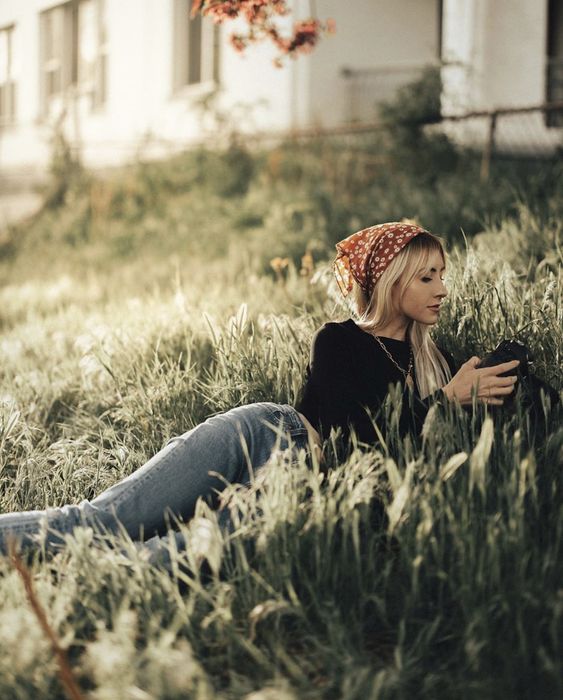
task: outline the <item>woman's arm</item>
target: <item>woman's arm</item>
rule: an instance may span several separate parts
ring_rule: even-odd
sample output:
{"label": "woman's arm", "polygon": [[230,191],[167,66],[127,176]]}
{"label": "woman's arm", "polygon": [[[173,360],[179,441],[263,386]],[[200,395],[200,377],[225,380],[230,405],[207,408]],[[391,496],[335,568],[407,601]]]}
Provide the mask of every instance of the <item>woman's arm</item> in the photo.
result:
{"label": "woman's arm", "polygon": [[472,357],[460,367],[456,373],[452,356],[448,353],[442,351],[452,371],[452,379],[444,386],[423,399],[412,394],[412,406],[410,406],[408,397],[404,397],[401,419],[402,428],[412,430],[420,434],[427,412],[432,404],[448,401],[456,401],[464,406],[472,406],[474,392],[477,396],[477,400],[492,405],[502,405],[505,397],[515,389],[516,377],[506,377],[498,376],[507,371],[515,368],[519,362],[518,360],[503,363],[495,366],[475,369],[479,361],[479,357]]}
{"label": "woman's arm", "polygon": [[[444,388],[440,387],[423,399],[416,394],[412,394],[409,400],[409,393],[405,386],[402,410],[400,421],[401,431],[403,434],[408,431],[411,431],[418,435],[421,431],[428,411],[433,404],[443,404],[450,399]],[[453,357],[448,351],[440,347],[438,347],[449,367],[452,377],[457,373],[458,369]]]}
{"label": "woman's arm", "polygon": [[435,404],[444,404],[448,399],[443,388],[439,388],[423,399],[419,396],[405,388],[403,395],[403,401],[400,422],[400,431],[403,435],[407,432],[412,432],[418,435],[421,433],[423,425],[430,407]]}

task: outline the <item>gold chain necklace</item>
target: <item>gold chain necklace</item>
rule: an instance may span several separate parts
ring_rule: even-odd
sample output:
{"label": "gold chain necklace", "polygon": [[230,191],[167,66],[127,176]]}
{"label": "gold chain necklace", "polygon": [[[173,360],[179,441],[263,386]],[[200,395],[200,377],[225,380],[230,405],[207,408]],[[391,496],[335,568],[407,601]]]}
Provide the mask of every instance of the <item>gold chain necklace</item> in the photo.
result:
{"label": "gold chain necklace", "polygon": [[390,353],[386,347],[376,335],[372,333],[373,336],[382,348],[386,354],[395,366],[402,372],[405,377],[406,383],[409,387],[414,388],[414,384],[412,376],[413,362],[413,357],[412,348],[409,342],[409,362],[408,369],[405,371],[395,360]]}

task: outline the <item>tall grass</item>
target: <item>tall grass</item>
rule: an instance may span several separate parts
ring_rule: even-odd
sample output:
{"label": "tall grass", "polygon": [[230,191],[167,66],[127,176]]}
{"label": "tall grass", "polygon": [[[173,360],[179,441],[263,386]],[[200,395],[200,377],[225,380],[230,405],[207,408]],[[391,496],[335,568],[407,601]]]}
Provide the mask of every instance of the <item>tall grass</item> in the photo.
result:
{"label": "tall grass", "polygon": [[[560,468],[563,454],[562,414],[546,405],[543,430],[534,430],[524,410],[432,408],[420,438],[401,437],[396,429],[400,395],[393,391],[385,408],[388,431],[384,444],[342,452],[337,436],[327,447],[327,471],[277,452],[253,488],[228,487],[225,497],[237,525],[231,534],[220,530],[216,513],[199,504],[195,519],[180,526],[189,544],[181,553],[170,538],[170,571],[125,537],[100,541],[88,528],[78,529],[55,557],[34,556],[30,564],[36,593],[68,655],[85,698],[243,698],[250,700],[326,698],[557,698],[563,694],[560,670],[562,505]],[[6,278],[0,296],[0,512],[58,505],[91,497],[139,467],[173,435],[183,432],[213,413],[244,403],[265,400],[294,404],[301,390],[312,334],[322,321],[345,317],[324,258],[332,233],[308,195],[292,203],[285,185],[265,175],[232,200],[209,191],[209,181],[176,195],[157,188],[152,195],[161,209],[133,215],[115,193],[124,183],[97,185],[33,223],[1,266]],[[514,332],[534,350],[534,372],[560,389],[563,316],[560,233],[554,203],[540,213],[522,205],[462,246],[451,246],[446,282],[450,291],[433,336],[460,361],[489,350]],[[64,697],[53,655],[26,601],[23,587],[8,559],[0,557],[0,698]],[[295,266],[308,246],[318,261],[312,281]],[[292,259],[277,280],[266,262],[276,254]],[[89,197],[91,218],[82,230],[76,223]],[[277,201],[263,198],[270,186],[282,193]]]}

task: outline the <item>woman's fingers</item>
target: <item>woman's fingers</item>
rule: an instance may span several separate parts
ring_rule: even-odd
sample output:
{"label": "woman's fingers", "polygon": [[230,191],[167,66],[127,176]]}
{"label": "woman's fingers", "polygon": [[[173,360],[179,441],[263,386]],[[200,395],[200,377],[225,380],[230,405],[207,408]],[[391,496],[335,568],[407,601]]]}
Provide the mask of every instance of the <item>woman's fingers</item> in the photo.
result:
{"label": "woman's fingers", "polygon": [[478,391],[489,392],[502,388],[508,388],[511,390],[517,382],[517,378],[513,376],[503,377],[490,376],[486,377],[481,377],[476,380],[475,384],[477,387]]}
{"label": "woman's fingers", "polygon": [[515,385],[513,383],[512,386],[507,386],[490,388],[489,390],[491,393],[505,395],[505,394],[509,394],[515,389]]}
{"label": "woman's fingers", "polygon": [[483,401],[481,402],[491,405],[502,405],[505,401],[502,399],[489,398],[485,398],[481,400]]}
{"label": "woman's fingers", "polygon": [[481,390],[483,394],[489,397],[496,394],[508,394],[512,392],[515,388],[516,383],[509,378],[511,380],[505,384],[501,385],[496,380],[494,383],[483,386]]}
{"label": "woman's fingers", "polygon": [[514,369],[520,362],[519,360],[512,360],[507,362],[492,366],[491,367],[479,368],[478,371],[484,375],[496,375],[501,374],[507,371]]}
{"label": "woman's fingers", "polygon": [[510,394],[515,390],[516,382],[514,381],[515,377],[493,377],[484,386],[481,382],[477,382],[477,398],[486,402],[495,403],[499,402],[502,403],[505,399],[498,399],[498,397]]}
{"label": "woman's fingers", "polygon": [[502,397],[514,392],[517,377],[511,376],[504,377],[496,376],[514,369],[519,363],[519,360],[513,360],[490,367],[476,368],[475,366],[481,360],[475,355],[469,359],[452,379],[449,385],[449,390],[446,394],[450,400],[457,400],[463,405],[470,405],[475,391],[478,400],[495,405],[501,405],[505,401]]}
{"label": "woman's fingers", "polygon": [[510,376],[506,377],[496,377],[495,380],[495,385],[500,386],[512,386],[516,384],[517,382],[517,378],[513,376]]}

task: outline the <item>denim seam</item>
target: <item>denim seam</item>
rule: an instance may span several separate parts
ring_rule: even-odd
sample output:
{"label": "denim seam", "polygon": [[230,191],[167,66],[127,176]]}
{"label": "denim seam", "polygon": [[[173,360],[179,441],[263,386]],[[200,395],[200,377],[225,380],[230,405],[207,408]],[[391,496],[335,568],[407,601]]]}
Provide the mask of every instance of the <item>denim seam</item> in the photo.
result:
{"label": "denim seam", "polygon": [[283,416],[283,412],[280,408],[280,404],[276,404],[269,402],[262,402],[262,406],[270,415],[272,417],[279,419],[279,417]]}
{"label": "denim seam", "polygon": [[290,434],[298,434],[301,432],[308,432],[299,415],[298,411],[292,406],[288,404],[272,404],[278,407],[275,409],[268,408],[271,412],[277,416],[282,416]]}
{"label": "denim seam", "polygon": [[[297,437],[308,434],[307,428],[303,427],[290,426],[286,424],[293,421],[285,421],[286,415],[284,414],[277,414],[275,422],[271,422],[267,419],[262,419],[263,425],[272,429],[273,431],[273,425],[276,429],[275,433],[280,428],[284,435],[288,434],[292,437]],[[281,421],[278,419],[280,418],[284,419]]]}
{"label": "denim seam", "polygon": [[[19,533],[36,532],[38,529],[38,522],[32,522],[34,523],[14,524],[9,527],[11,533]],[[44,523],[42,522],[39,524],[41,525]],[[47,527],[49,524],[47,521]]]}
{"label": "denim seam", "polygon": [[299,427],[300,428],[293,428],[289,431],[291,436],[296,436],[307,435],[308,433],[307,429],[304,426],[303,428]]}

